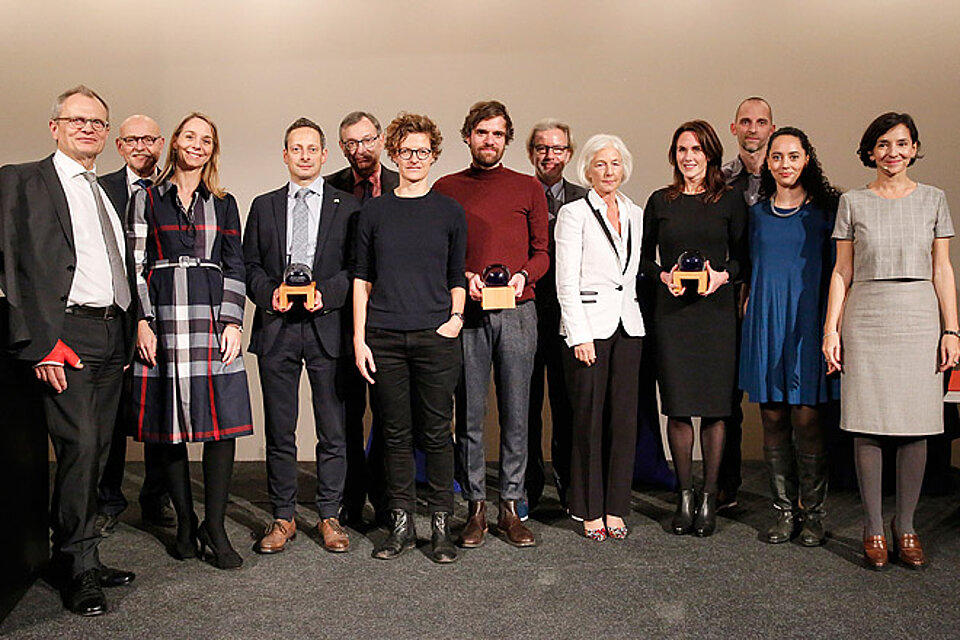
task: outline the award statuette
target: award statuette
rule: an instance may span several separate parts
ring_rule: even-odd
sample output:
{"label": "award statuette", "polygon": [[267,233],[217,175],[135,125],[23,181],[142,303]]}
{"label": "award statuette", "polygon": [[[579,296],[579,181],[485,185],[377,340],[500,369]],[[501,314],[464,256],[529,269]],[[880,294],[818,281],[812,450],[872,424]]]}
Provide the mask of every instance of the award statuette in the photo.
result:
{"label": "award statuette", "polygon": [[703,294],[707,289],[708,285],[708,275],[705,265],[705,259],[701,252],[697,250],[690,250],[682,252],[677,262],[677,268],[673,273],[673,283],[675,287],[683,287],[683,281],[693,280],[697,282],[697,293]]}
{"label": "award statuette", "polygon": [[483,310],[512,309],[516,307],[516,297],[513,287],[508,284],[511,276],[510,270],[505,265],[499,264],[491,264],[486,267],[481,275],[485,286],[481,291],[482,298],[481,302]]}
{"label": "award statuette", "polygon": [[290,297],[305,296],[304,304],[307,309],[312,309],[315,303],[316,285],[312,278],[312,271],[309,266],[298,263],[290,263],[284,271],[283,282],[280,286],[279,303],[281,307],[287,307]]}

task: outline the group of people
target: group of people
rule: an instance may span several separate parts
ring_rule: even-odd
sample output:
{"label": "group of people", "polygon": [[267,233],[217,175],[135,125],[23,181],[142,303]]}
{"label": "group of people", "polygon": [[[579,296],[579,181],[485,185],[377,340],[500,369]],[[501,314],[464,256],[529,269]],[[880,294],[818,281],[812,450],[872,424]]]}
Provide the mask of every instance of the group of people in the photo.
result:
{"label": "group of people", "polygon": [[[245,299],[255,306],[249,349],[257,356],[263,403],[268,489],[273,518],[255,545],[260,554],[280,553],[296,534],[298,387],[304,366],[311,386],[316,432],[318,532],[326,551],[347,552],[352,544],[345,526],[361,524],[367,498],[388,534],[372,551],[377,559],[393,559],[415,545],[416,452],[422,455],[431,525],[430,559],[453,563],[460,549],[481,547],[488,533],[484,422],[492,368],[500,423],[497,535],[515,547],[535,546],[538,539],[523,521],[541,497],[545,481],[541,441],[545,378],[553,417],[552,463],[560,502],[591,540],[626,539],[641,400],[641,355],[651,349],[679,492],[672,533],[710,536],[719,510],[737,501],[741,392],[760,405],[775,519],[764,540],[823,545],[827,466],[819,406],[841,395],[841,427],[855,434],[855,458],[864,510],[864,557],[868,567],[884,568],[890,552],[915,569],[927,563],[912,521],[925,465],[925,436],[942,432],[942,372],[960,361],[960,332],[948,242],[954,231],[942,190],[910,180],[906,169],[921,156],[918,129],[908,114],[885,113],[869,125],[860,143],[859,158],[877,173],[870,185],[842,194],[828,182],[806,132],[774,125],[771,105],[756,96],[740,103],[731,127],[739,152],[726,166],[718,133],[702,119],[682,123],[667,150],[674,180],[638,206],[620,190],[632,173],[633,157],[621,137],[598,133],[585,142],[575,167],[581,188],[562,177],[575,152],[569,125],[550,118],[534,125],[526,142],[535,177],[505,168],[500,161],[515,132],[507,107],[493,99],[472,105],[459,132],[471,155],[470,166],[431,183],[430,169],[442,152],[443,135],[429,116],[401,112],[384,130],[372,113],[352,112],[340,123],[337,140],[349,166],[323,178],[328,152],[324,130],[310,119],[299,118],[284,131],[282,156],[290,181],[253,201],[242,231],[236,200],[219,185],[219,135],[212,119],[198,111],[183,117],[167,142],[153,119],[139,114],[122,121],[116,143],[126,166],[98,180],[95,163],[109,136],[109,107],[97,93],[81,85],[58,96],[49,125],[58,150],[43,161],[0,168],[0,285],[6,297],[10,347],[44,385],[44,405],[57,462],[52,512],[54,559],[69,610],[85,616],[107,611],[102,588],[128,584],[134,574],[102,565],[96,549],[126,504],[120,489],[127,434],[145,444],[144,520],[177,529],[169,553],[180,560],[201,556],[222,570],[242,566],[224,527],[236,439],[254,432],[241,348]],[[897,445],[897,507],[888,551],[881,508],[881,446]],[[203,442],[204,521],[193,510],[186,442]],[[455,479],[468,506],[456,543],[451,533]],[[290,298],[285,278],[291,270],[310,277],[309,294]],[[485,310],[485,288],[506,287],[512,303]],[[703,452],[703,487],[693,487],[695,424]],[[363,424],[368,391],[373,419],[367,444]],[[506,273],[505,282],[487,282],[489,268]],[[380,164],[383,149],[398,171]]]}

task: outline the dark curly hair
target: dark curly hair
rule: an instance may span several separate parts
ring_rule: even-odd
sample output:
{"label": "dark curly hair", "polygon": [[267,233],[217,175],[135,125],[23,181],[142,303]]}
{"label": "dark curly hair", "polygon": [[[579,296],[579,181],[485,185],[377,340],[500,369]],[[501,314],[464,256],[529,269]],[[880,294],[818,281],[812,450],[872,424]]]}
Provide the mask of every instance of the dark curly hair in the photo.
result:
{"label": "dark curly hair", "polygon": [[403,141],[409,134],[422,133],[429,136],[434,159],[438,158],[441,154],[443,137],[439,128],[428,116],[424,115],[402,112],[387,126],[385,140],[385,147],[388,154],[392,159],[397,154]]}
{"label": "dark curly hair", "polygon": [[916,160],[922,157],[920,153],[921,143],[919,138],[918,129],[912,117],[907,113],[887,112],[874,119],[867,128],[862,137],[858,147],[857,154],[863,165],[869,168],[877,168],[876,162],[870,157],[879,138],[887,132],[900,124],[905,125],[909,131],[912,140],[917,146],[917,155],[909,161],[908,166],[912,166]]}
{"label": "dark curly hair", "polygon": [[[806,133],[799,128],[791,127],[782,127],[774,132],[768,140],[766,158],[769,158],[770,151],[776,139],[783,136],[791,136],[797,138],[808,157],[808,161],[798,179],[801,185],[814,205],[824,211],[835,212],[837,208],[840,195],[840,191],[832,186],[824,174],[815,150]],[[777,185],[765,159],[761,172],[760,196],[764,198],[772,197],[776,192]]]}

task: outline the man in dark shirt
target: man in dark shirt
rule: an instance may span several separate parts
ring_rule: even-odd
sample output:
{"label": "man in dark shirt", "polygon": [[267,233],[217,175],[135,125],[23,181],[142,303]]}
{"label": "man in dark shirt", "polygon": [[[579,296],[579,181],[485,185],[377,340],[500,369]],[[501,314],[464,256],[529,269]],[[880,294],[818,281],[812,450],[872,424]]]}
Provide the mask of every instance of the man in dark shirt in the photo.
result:
{"label": "man in dark shirt", "polygon": [[586,189],[567,181],[563,176],[565,167],[572,157],[574,145],[569,125],[555,119],[549,118],[535,124],[527,140],[527,154],[547,198],[548,212],[550,269],[538,282],[535,301],[538,318],[538,339],[530,390],[530,406],[528,428],[529,454],[526,472],[526,492],[530,510],[535,509],[542,494],[545,482],[545,471],[541,440],[542,436],[545,377],[548,384],[552,426],[551,453],[554,480],[562,507],[566,509],[566,493],[569,483],[572,424],[572,411],[566,391],[561,363],[561,354],[565,346],[559,334],[560,308],[557,298],[554,269],[555,265],[555,251],[554,232],[559,208],[586,195]]}
{"label": "man in dark shirt", "polygon": [[[484,101],[471,106],[460,132],[472,155],[471,167],[439,179],[434,190],[452,197],[464,207],[467,220],[466,278],[469,298],[465,311],[465,326],[462,333],[464,373],[457,395],[456,441],[461,487],[469,505],[469,517],[460,539],[461,547],[477,547],[483,544],[487,527],[486,516],[485,457],[483,431],[491,364],[494,368],[500,423],[500,498],[498,528],[508,542],[516,546],[533,546],[537,540],[518,517],[517,504],[523,497],[528,448],[529,389],[537,338],[537,321],[533,285],[549,268],[547,206],[542,186],[533,178],[502,167],[500,160],[515,131],[505,105],[496,101]],[[517,304],[515,309],[484,311],[480,307],[484,268],[496,264],[506,265],[510,272],[509,286],[514,289]]]}
{"label": "man in dark shirt", "polygon": [[[760,97],[749,97],[738,105],[734,121],[730,125],[730,131],[738,140],[738,153],[736,157],[723,165],[722,170],[727,183],[741,191],[748,208],[759,200],[760,174],[766,155],[767,143],[775,128],[772,115],[772,109],[767,101]],[[730,509],[737,506],[737,493],[741,483],[741,454],[743,413],[741,407],[743,393],[735,386],[733,404],[734,414],[726,420],[725,448],[719,472],[718,510]],[[738,309],[741,316],[746,293],[744,283],[738,281],[737,286],[739,304]],[[739,359],[740,325],[738,321],[737,328],[737,353]]]}

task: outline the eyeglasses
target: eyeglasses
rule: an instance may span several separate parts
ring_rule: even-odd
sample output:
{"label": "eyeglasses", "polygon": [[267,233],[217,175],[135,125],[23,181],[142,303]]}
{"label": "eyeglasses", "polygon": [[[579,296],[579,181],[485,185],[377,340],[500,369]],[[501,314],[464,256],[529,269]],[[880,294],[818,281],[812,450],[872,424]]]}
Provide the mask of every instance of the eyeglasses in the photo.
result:
{"label": "eyeglasses", "polygon": [[119,140],[125,145],[131,147],[135,147],[142,142],[146,146],[151,146],[161,138],[147,135],[145,136],[132,136],[120,137]]}
{"label": "eyeglasses", "polygon": [[561,146],[535,145],[534,150],[537,155],[545,155],[550,152],[552,155],[559,156],[569,150],[569,146]]}
{"label": "eyeglasses", "polygon": [[55,121],[66,121],[71,128],[78,131],[84,129],[87,123],[89,123],[95,132],[102,132],[109,128],[109,123],[101,119],[78,117],[58,117],[52,119]]}
{"label": "eyeglasses", "polygon": [[409,160],[415,155],[420,160],[427,160],[433,153],[432,149],[426,148],[413,149],[409,148],[401,148],[397,150],[397,155],[404,160]]}
{"label": "eyeglasses", "polygon": [[362,145],[364,149],[370,150],[370,149],[374,148],[379,136],[368,136],[358,140],[352,140],[341,141],[341,143],[349,153],[353,153]]}

